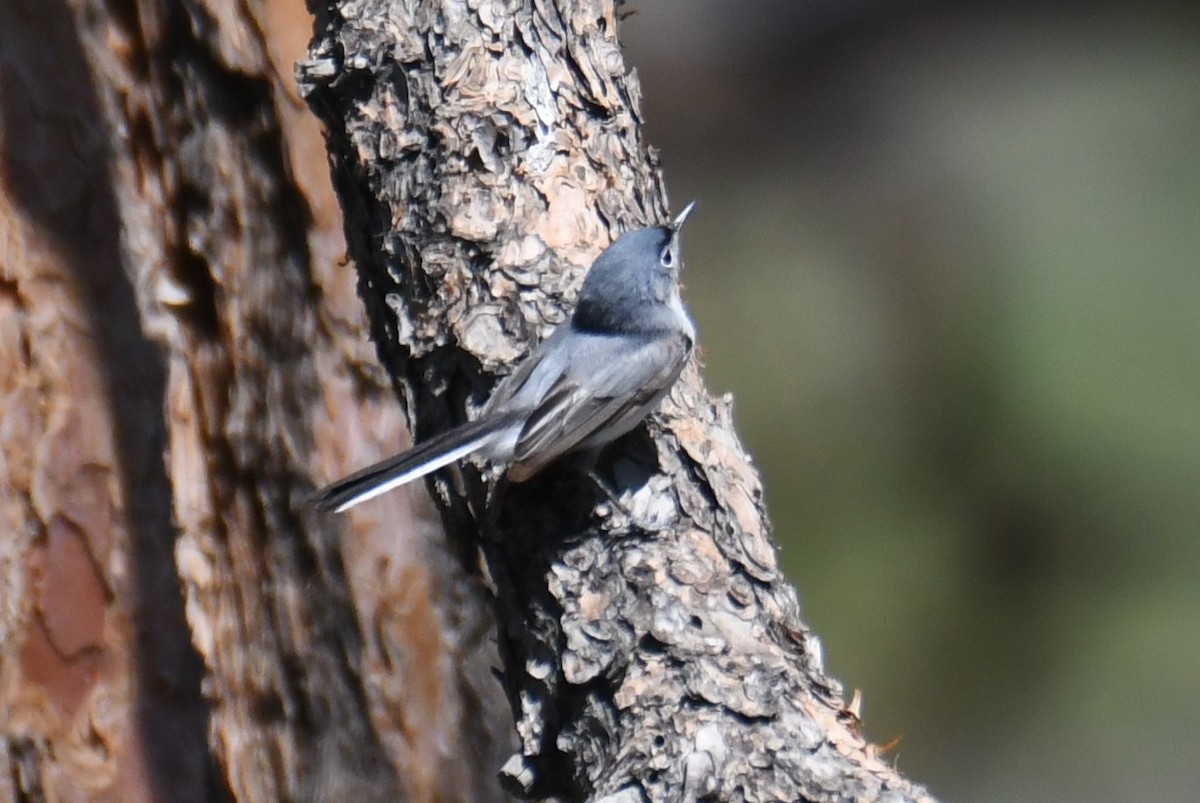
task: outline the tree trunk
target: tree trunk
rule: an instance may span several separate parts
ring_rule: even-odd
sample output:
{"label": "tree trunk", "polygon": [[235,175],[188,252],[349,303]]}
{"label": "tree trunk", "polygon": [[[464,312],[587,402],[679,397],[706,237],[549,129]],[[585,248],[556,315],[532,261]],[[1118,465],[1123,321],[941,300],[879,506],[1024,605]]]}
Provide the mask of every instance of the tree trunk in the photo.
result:
{"label": "tree trunk", "polygon": [[[11,0],[0,12],[0,678],[0,799],[27,801],[501,800],[500,766],[512,792],[569,799],[927,800],[860,739],[776,566],[756,477],[730,428],[727,405],[707,398],[694,365],[647,428],[622,442],[599,466],[617,500],[565,467],[522,487],[494,488],[469,470],[435,479],[436,511],[421,490],[388,495],[347,517],[327,520],[300,511],[310,489],[404,445],[396,388],[421,436],[463,420],[536,338],[561,319],[587,265],[617,232],[666,217],[661,173],[640,139],[637,83],[622,64],[611,3],[359,2],[319,10],[319,37],[302,71],[310,102],[326,123],[354,269],[339,263],[345,245],[318,129],[294,92],[292,69],[312,21],[285,0]],[[366,339],[368,320],[387,374],[378,369]]]}
{"label": "tree trunk", "polygon": [[318,128],[296,96],[291,72],[313,22],[299,5],[117,0],[20,0],[0,5],[0,210],[4,247],[0,255],[0,510],[7,535],[0,540],[0,757],[0,798],[22,800],[501,800],[494,773],[511,743],[482,594],[413,499],[402,495],[350,520],[337,547],[329,522],[302,518],[298,501],[315,486],[402,445],[402,422],[387,382],[372,363],[351,275],[337,265],[344,249]]}
{"label": "tree trunk", "polygon": [[[505,688],[516,716],[520,749],[504,766],[508,787],[529,797],[601,800],[928,800],[926,792],[903,779],[860,737],[836,683],[824,675],[817,641],[800,620],[796,596],[778,569],[756,475],[731,428],[728,403],[708,398],[694,363],[646,429],[615,448],[598,468],[620,495],[611,502],[591,479],[563,467],[522,485],[494,485],[469,466],[430,482],[450,538],[464,550],[480,547],[495,590]],[[481,404],[493,382],[563,317],[586,266],[619,232],[667,218],[665,192],[656,160],[641,140],[638,83],[623,65],[612,2],[355,0],[327,7],[300,78],[310,104],[327,125],[336,187],[347,215],[347,236],[382,361],[400,389],[418,438],[464,420]]]}

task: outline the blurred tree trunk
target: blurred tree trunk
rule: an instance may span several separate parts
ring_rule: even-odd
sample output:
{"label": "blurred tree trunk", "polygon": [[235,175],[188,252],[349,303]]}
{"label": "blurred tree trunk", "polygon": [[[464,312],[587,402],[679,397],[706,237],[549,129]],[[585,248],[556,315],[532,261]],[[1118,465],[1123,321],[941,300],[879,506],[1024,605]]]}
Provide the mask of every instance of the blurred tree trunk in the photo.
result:
{"label": "blurred tree trunk", "polygon": [[0,789],[0,800],[498,800],[496,768],[511,749],[511,722],[491,669],[496,662],[483,596],[411,496],[399,495],[344,523],[339,550],[328,523],[301,519],[297,502],[310,488],[403,445],[402,420],[388,384],[374,365],[344,248],[319,128],[295,95],[293,65],[312,31],[312,19],[299,2],[16,1],[0,4],[0,522]]}

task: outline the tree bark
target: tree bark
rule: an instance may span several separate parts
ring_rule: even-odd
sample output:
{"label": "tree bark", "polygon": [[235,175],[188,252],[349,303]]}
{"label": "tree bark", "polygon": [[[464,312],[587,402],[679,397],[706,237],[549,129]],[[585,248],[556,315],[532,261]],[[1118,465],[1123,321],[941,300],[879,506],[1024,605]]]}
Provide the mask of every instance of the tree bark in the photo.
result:
{"label": "tree bark", "polygon": [[[469,469],[435,479],[436,519],[423,492],[392,494],[340,520],[310,517],[299,503],[312,488],[404,445],[395,388],[422,436],[462,420],[485,399],[489,385],[565,314],[585,267],[616,233],[667,215],[659,167],[641,141],[637,80],[622,65],[611,3],[357,2],[319,10],[319,38],[302,72],[311,103],[325,121],[355,270],[338,263],[344,247],[318,130],[292,90],[291,65],[312,23],[283,0],[13,0],[0,8],[0,606],[0,798],[27,801],[503,800],[497,769],[516,793],[572,799],[927,800],[862,741],[776,566],[757,479],[729,426],[728,403],[707,398],[694,365],[651,424],[615,448],[598,467],[616,500],[565,466],[521,487],[494,487]],[[366,343],[367,320],[388,374],[379,371]],[[352,294],[356,277],[369,317]]]}
{"label": "tree bark", "polygon": [[[440,475],[430,483],[449,536],[464,553],[479,548],[494,589],[505,688],[516,717],[520,748],[503,769],[508,788],[529,797],[577,800],[930,800],[926,792],[903,778],[861,737],[835,683],[823,671],[818,642],[801,620],[795,593],[779,572],[757,477],[730,424],[729,401],[709,398],[694,363],[649,425],[611,451],[598,469],[618,495],[611,502],[591,479],[561,467],[520,486],[492,483],[471,467]],[[665,191],[656,158],[641,140],[639,84],[623,65],[611,1],[357,0],[317,8],[319,32],[300,74],[307,100],[327,126],[336,187],[346,214],[346,234],[381,360],[399,388],[417,437],[440,431],[476,412],[494,381],[565,315],[586,266],[620,231],[667,218]]]}
{"label": "tree bark", "polygon": [[412,497],[398,496],[350,520],[337,543],[329,522],[302,517],[299,502],[313,487],[403,445],[402,423],[388,384],[371,359],[351,276],[336,268],[344,248],[318,127],[295,95],[292,66],[313,24],[299,4],[134,0],[15,0],[0,7],[0,521],[0,798],[19,800],[502,800],[494,769],[512,745],[502,695],[493,678],[494,646],[477,579],[464,570]]}

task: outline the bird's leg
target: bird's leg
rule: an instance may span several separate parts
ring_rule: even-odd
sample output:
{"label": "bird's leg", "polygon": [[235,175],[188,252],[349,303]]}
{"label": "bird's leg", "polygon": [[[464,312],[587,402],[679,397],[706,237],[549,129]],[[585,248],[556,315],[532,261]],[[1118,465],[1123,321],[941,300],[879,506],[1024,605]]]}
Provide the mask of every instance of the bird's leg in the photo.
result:
{"label": "bird's leg", "polygon": [[611,477],[602,476],[598,465],[603,446],[577,453],[573,458],[579,473],[588,478],[591,482],[604,496],[608,503],[598,502],[592,510],[599,518],[607,518],[618,514],[631,521],[636,523],[636,519],[625,503],[621,501],[621,497],[627,490],[615,486]]}

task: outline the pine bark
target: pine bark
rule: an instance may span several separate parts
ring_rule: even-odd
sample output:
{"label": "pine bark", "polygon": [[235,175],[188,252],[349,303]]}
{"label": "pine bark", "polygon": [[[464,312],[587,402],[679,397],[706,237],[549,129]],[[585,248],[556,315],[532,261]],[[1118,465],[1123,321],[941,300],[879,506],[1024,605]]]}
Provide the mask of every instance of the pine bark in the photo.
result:
{"label": "pine bark", "polygon": [[396,496],[335,530],[332,522],[303,517],[299,501],[315,486],[403,445],[401,418],[388,382],[373,362],[351,276],[341,265],[344,244],[319,129],[296,95],[292,67],[313,27],[300,4],[133,0],[19,0],[0,6],[0,515],[0,798],[16,800],[358,800],[466,801],[503,799],[494,776],[511,739],[503,698],[495,682],[491,620],[476,580],[449,551],[416,497]]}
{"label": "pine bark", "polygon": [[[800,618],[796,595],[779,570],[756,472],[732,429],[728,401],[709,398],[694,363],[646,428],[613,449],[597,469],[610,492],[566,466],[519,486],[494,483],[469,466],[430,483],[449,538],[465,553],[478,548],[494,588],[504,686],[516,718],[520,747],[503,768],[507,788],[528,797],[574,800],[930,800],[926,792],[900,776],[858,732],[856,718],[823,668],[818,641]],[[512,2],[501,0],[354,0],[318,8],[318,36],[300,70],[303,92],[327,127],[336,189],[346,214],[346,235],[382,362],[400,390],[418,438],[462,421],[479,408],[493,382],[564,316],[588,263],[621,231],[667,219],[666,194],[657,160],[642,140],[639,84],[621,57],[614,4],[603,0]]]}

